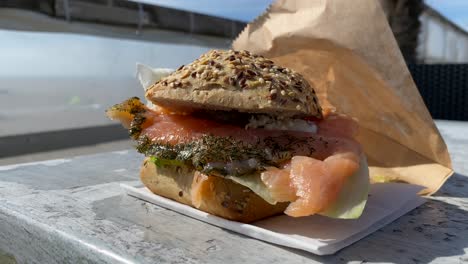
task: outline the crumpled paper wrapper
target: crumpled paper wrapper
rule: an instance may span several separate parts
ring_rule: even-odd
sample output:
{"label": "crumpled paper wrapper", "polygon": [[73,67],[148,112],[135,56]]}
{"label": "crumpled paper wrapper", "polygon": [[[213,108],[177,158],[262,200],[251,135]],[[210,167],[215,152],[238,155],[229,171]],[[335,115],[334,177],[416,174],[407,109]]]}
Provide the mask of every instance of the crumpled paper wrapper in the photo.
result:
{"label": "crumpled paper wrapper", "polygon": [[357,119],[361,127],[358,140],[363,146],[368,158],[371,178],[373,182],[398,181],[421,185],[427,187],[420,194],[431,194],[438,190],[453,172],[447,148],[426,107],[414,83],[383,12],[377,0],[297,0],[293,1],[281,0],[271,5],[265,13],[248,25],[233,43],[233,50],[248,50],[272,59],[277,64],[294,69],[304,75],[316,90],[322,106],[348,115]]}

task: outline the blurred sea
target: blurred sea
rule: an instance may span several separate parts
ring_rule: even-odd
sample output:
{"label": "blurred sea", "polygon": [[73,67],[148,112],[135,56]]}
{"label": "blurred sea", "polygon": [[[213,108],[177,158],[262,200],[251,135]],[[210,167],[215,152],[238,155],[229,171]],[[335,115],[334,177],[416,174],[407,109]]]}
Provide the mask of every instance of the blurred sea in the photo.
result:
{"label": "blurred sea", "polygon": [[142,89],[135,78],[135,64],[139,62],[155,67],[176,68],[183,64],[190,62],[206,51],[213,48],[228,48],[230,43],[228,39],[203,36],[196,36],[179,32],[145,29],[138,36],[133,28],[75,22],[70,23],[27,11],[8,9],[0,9],[0,61],[0,136],[102,125],[111,123],[105,118],[104,109],[109,106],[131,96],[143,96]]}

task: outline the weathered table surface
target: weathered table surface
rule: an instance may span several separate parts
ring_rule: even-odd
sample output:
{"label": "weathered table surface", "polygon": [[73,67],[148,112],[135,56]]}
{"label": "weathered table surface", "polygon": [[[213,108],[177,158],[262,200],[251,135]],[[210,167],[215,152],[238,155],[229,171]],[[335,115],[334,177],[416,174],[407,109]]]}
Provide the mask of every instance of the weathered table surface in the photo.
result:
{"label": "weathered table surface", "polygon": [[389,225],[334,255],[323,257],[266,243],[224,230],[125,195],[119,187],[120,182],[138,184],[137,173],[141,157],[132,150],[78,157],[45,163],[0,167],[0,263],[53,263],[314,263],[319,262],[342,263],[346,262],[443,263],[457,263],[468,262],[468,175],[468,166],[465,162],[468,157],[468,122],[437,121],[438,125],[448,144],[457,173],[450,178],[440,191],[425,204]]}

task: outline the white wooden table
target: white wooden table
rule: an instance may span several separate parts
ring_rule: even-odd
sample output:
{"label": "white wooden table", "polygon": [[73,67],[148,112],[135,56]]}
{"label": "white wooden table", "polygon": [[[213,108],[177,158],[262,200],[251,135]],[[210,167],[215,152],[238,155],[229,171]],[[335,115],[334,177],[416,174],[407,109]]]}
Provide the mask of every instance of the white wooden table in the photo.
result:
{"label": "white wooden table", "polygon": [[448,144],[457,173],[450,178],[440,191],[425,204],[382,229],[334,255],[321,257],[248,238],[204,223],[125,195],[119,187],[120,182],[138,184],[138,168],[142,157],[132,150],[79,157],[44,163],[0,167],[0,263],[94,263],[315,263],[319,262],[342,263],[348,262],[355,263],[389,262],[398,263],[459,263],[468,262],[468,175],[468,122],[437,121],[438,125]]}

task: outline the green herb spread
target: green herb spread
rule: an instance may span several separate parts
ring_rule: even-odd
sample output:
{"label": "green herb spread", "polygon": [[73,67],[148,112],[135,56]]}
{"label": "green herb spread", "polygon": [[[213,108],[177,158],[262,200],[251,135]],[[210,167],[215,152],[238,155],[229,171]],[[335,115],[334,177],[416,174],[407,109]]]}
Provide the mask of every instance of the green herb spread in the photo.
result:
{"label": "green herb spread", "polygon": [[[294,146],[305,144],[308,139],[284,136],[272,137],[268,137],[253,144],[249,144],[229,137],[222,137],[210,135],[206,135],[189,143],[183,143],[172,145],[165,143],[152,141],[146,136],[142,136],[138,139],[136,149],[146,156],[152,157],[152,161],[158,166],[168,165],[183,166],[191,167],[206,174],[221,176],[233,175],[238,176],[263,171],[266,166],[279,166],[290,159],[297,150]],[[313,152],[313,148],[308,151]]]}

